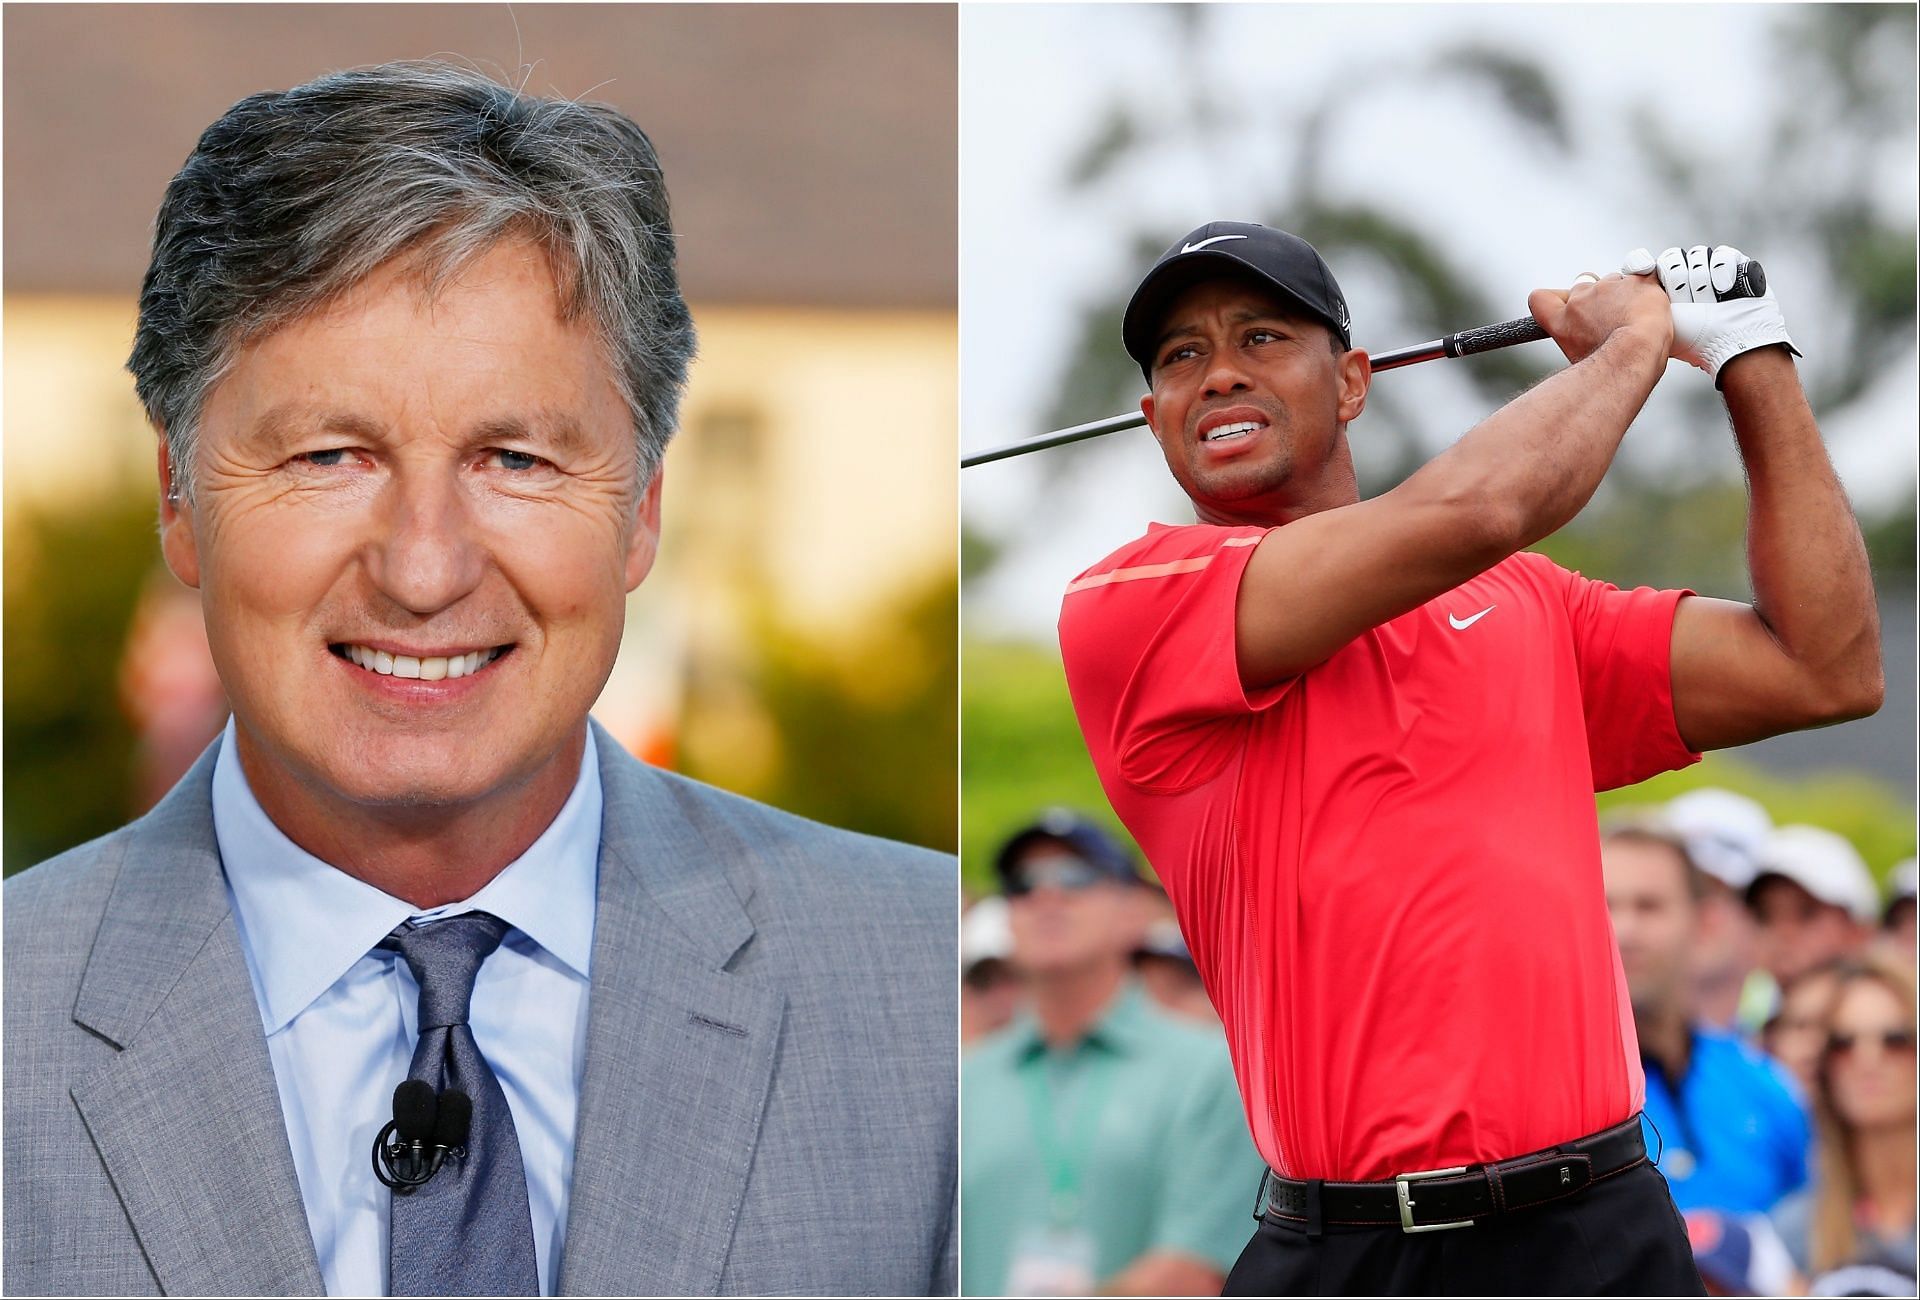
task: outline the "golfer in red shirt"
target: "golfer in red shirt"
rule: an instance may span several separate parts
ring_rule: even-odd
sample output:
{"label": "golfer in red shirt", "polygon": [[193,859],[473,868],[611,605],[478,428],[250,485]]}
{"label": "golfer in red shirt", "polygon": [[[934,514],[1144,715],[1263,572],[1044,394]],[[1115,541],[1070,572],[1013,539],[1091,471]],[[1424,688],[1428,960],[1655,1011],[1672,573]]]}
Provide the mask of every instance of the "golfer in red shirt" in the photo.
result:
{"label": "golfer in red shirt", "polygon": [[[1065,668],[1082,731],[1109,798],[1157,869],[1227,1032],[1253,1138],[1272,1169],[1259,1190],[1260,1229],[1227,1282],[1228,1294],[1701,1294],[1683,1227],[1639,1136],[1643,1085],[1632,1015],[1605,907],[1593,793],[1696,761],[1699,751],[1873,713],[1883,696],[1877,622],[1865,548],[1797,379],[1784,322],[1773,296],[1723,300],[1741,256],[1730,248],[1634,252],[1622,272],[1532,294],[1528,306],[1573,364],[1496,412],[1391,492],[1360,500],[1345,428],[1364,411],[1370,372],[1331,270],[1305,241],[1263,226],[1218,221],[1190,233],[1154,264],[1127,308],[1123,339],[1152,387],[1141,405],[1199,523],[1151,529],[1070,584],[1060,622]],[[1522,550],[1571,520],[1595,490],[1629,425],[1674,356],[1707,369],[1724,395],[1750,486],[1751,605],[1595,582]]]}

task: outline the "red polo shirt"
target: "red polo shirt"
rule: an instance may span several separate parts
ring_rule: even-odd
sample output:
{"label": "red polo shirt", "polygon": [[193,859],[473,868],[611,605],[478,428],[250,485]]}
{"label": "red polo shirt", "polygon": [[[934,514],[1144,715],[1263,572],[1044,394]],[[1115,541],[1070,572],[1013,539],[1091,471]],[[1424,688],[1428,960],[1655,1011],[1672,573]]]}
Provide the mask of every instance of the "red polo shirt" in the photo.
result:
{"label": "red polo shirt", "polygon": [[1161,877],[1226,1031],[1255,1143],[1275,1170],[1290,1177],[1365,1180],[1521,1155],[1619,1123],[1640,1106],[1644,1088],[1631,1013],[1603,894],[1594,793],[1697,761],[1676,732],[1670,689],[1670,626],[1681,591],[1619,591],[1524,552],[1353,641],[1314,669],[1271,688],[1245,693],[1235,661],[1235,603],[1242,571],[1265,529],[1157,525],[1070,584],[1059,623],[1066,675],[1081,728],[1109,799]]}

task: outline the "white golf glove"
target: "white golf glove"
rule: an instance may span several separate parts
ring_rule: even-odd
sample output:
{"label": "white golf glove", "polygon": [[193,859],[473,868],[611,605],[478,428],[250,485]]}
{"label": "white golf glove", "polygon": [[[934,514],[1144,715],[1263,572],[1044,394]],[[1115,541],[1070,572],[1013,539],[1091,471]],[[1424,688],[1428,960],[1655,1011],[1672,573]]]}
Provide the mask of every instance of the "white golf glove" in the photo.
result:
{"label": "white golf glove", "polygon": [[1737,355],[1764,346],[1783,343],[1795,356],[1801,355],[1788,336],[1783,316],[1770,288],[1760,297],[1727,297],[1746,258],[1735,247],[1699,245],[1684,249],[1671,246],[1656,258],[1644,247],[1629,253],[1621,270],[1628,275],[1656,272],[1673,305],[1674,346],[1672,355],[1709,372],[1718,387],[1720,367]]}

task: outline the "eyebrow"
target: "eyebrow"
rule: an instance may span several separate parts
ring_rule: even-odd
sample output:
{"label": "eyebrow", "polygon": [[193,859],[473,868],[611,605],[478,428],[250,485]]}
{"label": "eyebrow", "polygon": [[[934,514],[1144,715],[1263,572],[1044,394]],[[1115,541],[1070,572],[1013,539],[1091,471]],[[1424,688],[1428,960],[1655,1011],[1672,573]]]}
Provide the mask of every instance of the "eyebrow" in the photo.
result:
{"label": "eyebrow", "polygon": [[246,440],[264,448],[277,451],[285,450],[304,437],[316,434],[334,434],[364,441],[376,440],[385,432],[378,422],[351,412],[328,411],[316,415],[294,404],[284,403],[266,411],[243,435]]}
{"label": "eyebrow", "polygon": [[544,442],[550,449],[567,455],[586,450],[590,441],[578,422],[570,416],[551,412],[541,412],[532,423],[517,416],[504,416],[483,421],[473,428],[470,438],[477,443],[520,442]]}
{"label": "eyebrow", "polygon": [[[383,423],[350,411],[311,412],[294,404],[282,404],[267,411],[248,431],[246,437],[257,445],[282,452],[301,439],[316,434],[341,436],[364,442],[382,442],[389,432]],[[465,437],[471,444],[545,442],[552,450],[565,454],[581,452],[591,442],[573,416],[541,410],[531,420],[515,415],[496,417],[481,421],[470,429]]]}
{"label": "eyebrow", "polygon": [[[1268,308],[1238,308],[1229,318],[1229,323],[1237,325],[1259,320],[1269,320],[1286,324],[1290,327],[1303,318],[1276,306]],[[1154,351],[1158,351],[1170,341],[1184,333],[1191,333],[1198,327],[1189,321],[1179,323],[1163,332],[1154,344]]]}

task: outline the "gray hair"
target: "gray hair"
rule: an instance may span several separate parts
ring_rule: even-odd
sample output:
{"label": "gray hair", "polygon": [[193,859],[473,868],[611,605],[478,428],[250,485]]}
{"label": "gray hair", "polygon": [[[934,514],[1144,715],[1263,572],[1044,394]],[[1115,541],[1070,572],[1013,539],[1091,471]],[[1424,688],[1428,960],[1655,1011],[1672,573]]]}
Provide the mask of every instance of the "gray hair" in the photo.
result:
{"label": "gray hair", "polygon": [[636,124],[611,106],[529,96],[451,62],[399,62],[331,74],[293,89],[249,95],[210,126],[169,186],[159,210],[129,368],[149,419],[164,432],[176,477],[191,496],[197,427],[204,401],[244,344],[329,303],[397,255],[416,261],[430,293],[467,262],[512,235],[542,244],[553,263],[565,318],[590,317],[632,416],[641,484],[654,474],[676,424],[695,334],[677,279],[667,193],[653,145]]}

